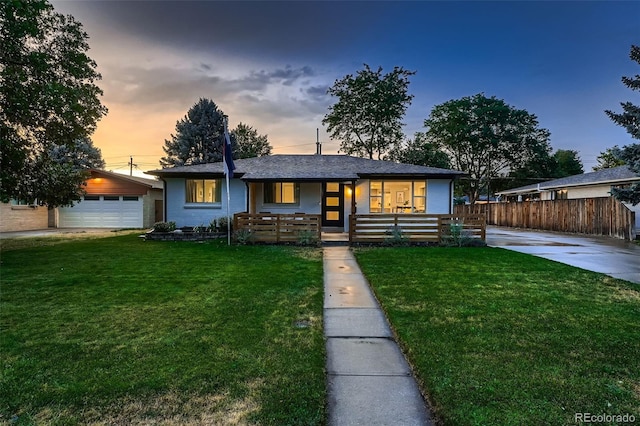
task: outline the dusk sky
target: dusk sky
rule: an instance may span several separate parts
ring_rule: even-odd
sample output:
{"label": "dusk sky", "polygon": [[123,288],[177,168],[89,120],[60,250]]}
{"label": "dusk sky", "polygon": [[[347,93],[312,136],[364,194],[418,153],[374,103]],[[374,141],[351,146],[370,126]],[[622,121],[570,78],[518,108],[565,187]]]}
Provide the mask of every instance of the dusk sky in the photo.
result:
{"label": "dusk sky", "polygon": [[640,105],[640,94],[624,87],[620,77],[640,74],[637,64],[628,58],[631,44],[640,44],[640,2],[228,2],[52,1],[57,12],[74,15],[89,35],[90,55],[104,78],[99,82],[109,114],[102,119],[92,140],[101,150],[109,170],[125,171],[131,154],[140,171],[158,168],[164,142],[175,130],[175,123],[202,97],[212,99],[229,118],[232,129],[241,121],[268,135],[274,154],[315,153],[316,128],[320,128],[323,153],[337,153],[340,141],[331,141],[320,123],[333,101],[325,92],[336,80],[363,68],[363,63],[389,71],[396,65],[415,72],[408,90],[415,96],[404,120],[407,137],[420,130],[434,105],[450,100],[479,93],[504,99],[508,104],[536,115],[541,126],[550,130],[552,148],[578,150],[586,171],[591,171],[598,154],[607,148],[635,142],[605,115],[604,109],[621,110],[619,103],[627,100]]}

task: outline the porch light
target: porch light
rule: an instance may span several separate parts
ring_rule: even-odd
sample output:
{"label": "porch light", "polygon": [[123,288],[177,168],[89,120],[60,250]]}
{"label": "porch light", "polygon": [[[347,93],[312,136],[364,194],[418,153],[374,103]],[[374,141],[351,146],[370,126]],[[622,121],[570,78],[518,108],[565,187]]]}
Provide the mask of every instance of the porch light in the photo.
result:
{"label": "porch light", "polygon": [[347,186],[346,189],[346,195],[351,196],[352,194],[352,188],[349,186]]}

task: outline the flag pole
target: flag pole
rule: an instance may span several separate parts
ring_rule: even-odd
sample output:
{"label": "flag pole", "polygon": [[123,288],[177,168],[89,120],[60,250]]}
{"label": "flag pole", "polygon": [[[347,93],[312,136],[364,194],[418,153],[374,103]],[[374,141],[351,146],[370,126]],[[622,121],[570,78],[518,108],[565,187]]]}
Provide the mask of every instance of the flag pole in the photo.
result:
{"label": "flag pole", "polygon": [[226,116],[224,119],[224,135],[225,139],[223,143],[223,162],[226,179],[227,201],[227,234],[228,244],[230,247],[231,239],[231,230],[230,207],[230,177],[233,177],[233,171],[235,168],[233,161],[232,147],[228,131],[228,124]]}

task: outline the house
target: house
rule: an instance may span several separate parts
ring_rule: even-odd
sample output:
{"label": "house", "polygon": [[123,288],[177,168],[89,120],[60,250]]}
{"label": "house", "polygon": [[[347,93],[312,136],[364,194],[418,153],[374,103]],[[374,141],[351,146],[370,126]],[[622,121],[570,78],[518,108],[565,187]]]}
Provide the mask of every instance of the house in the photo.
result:
{"label": "house", "polygon": [[49,226],[60,228],[80,227],[103,228],[151,228],[155,222],[163,221],[163,189],[162,182],[158,180],[126,175],[102,170],[92,169],[90,178],[86,181],[85,194],[81,201],[70,207],[61,207],[50,211],[49,218]]}
{"label": "house", "polygon": [[[497,193],[505,201],[548,200],[611,197],[611,188],[622,188],[640,182],[640,176],[635,173],[627,166],[619,166],[619,167],[603,169],[598,171],[576,175],[502,191]],[[636,212],[636,229],[640,229],[640,205],[625,204],[629,209]]]}
{"label": "house", "polygon": [[[275,155],[235,160],[234,178],[230,180],[230,214],[241,212],[255,213],[266,212],[277,214],[305,213],[322,215],[322,227],[346,231],[348,227],[348,215],[354,213],[370,214],[383,213],[395,213],[410,214],[415,213],[448,214],[452,212],[454,179],[464,174],[458,171],[360,158],[343,155]],[[165,218],[169,221],[174,221],[178,227],[207,225],[214,219],[227,216],[227,196],[222,162],[162,169],[146,172],[161,178],[164,183]]]}

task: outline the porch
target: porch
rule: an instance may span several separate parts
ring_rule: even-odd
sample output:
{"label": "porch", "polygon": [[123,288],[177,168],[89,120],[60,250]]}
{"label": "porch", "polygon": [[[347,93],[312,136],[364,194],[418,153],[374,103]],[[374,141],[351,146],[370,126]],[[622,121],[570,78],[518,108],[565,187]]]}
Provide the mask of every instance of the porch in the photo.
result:
{"label": "porch", "polygon": [[361,243],[382,243],[392,238],[400,238],[411,243],[441,243],[447,238],[455,237],[474,238],[484,241],[486,237],[486,222],[483,215],[429,214],[362,214],[350,215],[349,232],[334,232],[337,230],[322,227],[322,216],[317,214],[236,213],[234,217],[234,230],[249,233],[254,242],[275,243],[294,243],[312,239],[319,241],[336,242],[345,241],[350,244]]}

